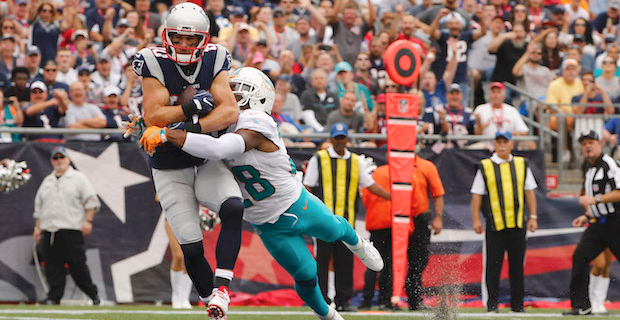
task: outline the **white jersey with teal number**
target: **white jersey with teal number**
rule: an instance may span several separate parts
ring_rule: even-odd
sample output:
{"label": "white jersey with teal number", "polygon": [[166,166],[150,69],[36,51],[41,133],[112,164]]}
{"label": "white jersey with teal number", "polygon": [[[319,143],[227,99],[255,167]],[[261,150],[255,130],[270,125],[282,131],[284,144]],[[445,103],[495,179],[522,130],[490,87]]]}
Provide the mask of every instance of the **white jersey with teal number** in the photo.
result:
{"label": "white jersey with teal number", "polygon": [[249,222],[255,224],[275,223],[284,212],[299,198],[303,185],[296,173],[296,168],[286,149],[277,127],[276,122],[265,112],[248,109],[241,112],[236,125],[231,127],[232,132],[242,129],[251,130],[260,133],[275,144],[280,149],[273,152],[263,152],[256,149],[249,150],[235,159],[226,161],[239,184],[244,198],[244,219]]}

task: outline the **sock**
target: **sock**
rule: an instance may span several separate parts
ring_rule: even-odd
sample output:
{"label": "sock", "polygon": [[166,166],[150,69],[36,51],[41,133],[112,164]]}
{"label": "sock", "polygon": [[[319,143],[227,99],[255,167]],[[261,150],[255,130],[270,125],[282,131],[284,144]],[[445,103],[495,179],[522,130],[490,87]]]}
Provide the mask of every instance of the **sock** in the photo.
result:
{"label": "sock", "polygon": [[335,217],[338,219],[343,229],[343,233],[339,240],[348,244],[352,246],[356,246],[360,243],[359,238],[357,234],[353,228],[351,226],[347,220],[340,216]]}
{"label": "sock", "polygon": [[295,281],[295,289],[301,299],[316,313],[322,317],[326,316],[330,310],[329,306],[327,304],[324,299],[318,284],[318,278],[315,276],[313,279],[305,281]]}
{"label": "sock", "polygon": [[230,198],[223,203],[220,208],[219,215],[222,222],[222,226],[220,232],[217,243],[216,252],[217,268],[220,269],[233,270],[237,259],[241,244],[242,230],[241,231],[243,212],[243,204],[240,198]]}
{"label": "sock", "polygon": [[224,286],[229,287],[229,285],[233,278],[233,271],[229,270],[221,269],[217,268],[215,271],[215,279],[214,288],[219,288],[220,286]]}
{"label": "sock", "polygon": [[204,256],[203,240],[189,244],[181,244],[181,248],[184,254],[185,265],[189,276],[198,292],[199,296],[205,298],[211,296],[213,285],[213,272],[210,267],[209,264]]}
{"label": "sock", "polygon": [[598,282],[599,276],[596,276],[591,273],[589,275],[589,285],[588,287],[589,297],[591,304],[595,304],[598,302],[597,295]]}
{"label": "sock", "polygon": [[607,278],[602,276],[601,275],[598,281],[598,288],[594,289],[597,291],[597,297],[600,304],[604,307],[605,299],[606,301],[609,286],[610,282],[610,278],[608,276]]}
{"label": "sock", "polygon": [[181,273],[180,278],[178,298],[180,303],[181,301],[186,307],[188,304],[191,305],[190,301],[190,297],[193,285],[191,278],[186,273],[182,272],[179,273]]}
{"label": "sock", "polygon": [[179,300],[179,286],[180,278],[184,272],[180,271],[175,271],[171,269],[170,272],[171,292],[172,290],[171,297],[171,302],[174,306]]}

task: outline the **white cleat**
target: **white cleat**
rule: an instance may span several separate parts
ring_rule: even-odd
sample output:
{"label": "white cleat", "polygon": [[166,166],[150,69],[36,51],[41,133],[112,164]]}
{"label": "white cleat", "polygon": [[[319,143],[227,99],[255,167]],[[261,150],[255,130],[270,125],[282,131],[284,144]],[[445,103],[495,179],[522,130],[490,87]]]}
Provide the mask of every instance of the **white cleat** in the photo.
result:
{"label": "white cleat", "polygon": [[599,302],[597,300],[596,304],[595,302],[591,302],[592,312],[593,314],[604,315],[608,314],[608,312],[605,306]]}
{"label": "white cleat", "polygon": [[334,308],[330,307],[329,306],[329,311],[327,315],[323,316],[321,316],[315,313],[319,319],[324,320],[344,320],[344,319]]}
{"label": "white cleat", "polygon": [[352,246],[344,242],[343,242],[364,264],[367,268],[371,270],[376,272],[381,271],[384,267],[384,262],[380,254],[371,242],[362,238],[358,235],[357,235],[359,242],[356,246]]}
{"label": "white cleat", "polygon": [[210,320],[227,320],[227,313],[230,300],[227,286],[221,286],[213,291],[210,302],[207,306],[207,310],[208,314]]}

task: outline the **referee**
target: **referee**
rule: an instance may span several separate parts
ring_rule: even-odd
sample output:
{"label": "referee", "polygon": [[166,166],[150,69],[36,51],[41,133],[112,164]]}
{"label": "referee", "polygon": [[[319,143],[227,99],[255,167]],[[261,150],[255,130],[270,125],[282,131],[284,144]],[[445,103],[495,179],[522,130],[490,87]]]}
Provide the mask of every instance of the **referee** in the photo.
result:
{"label": "referee", "polygon": [[505,252],[508,252],[511,303],[512,312],[524,312],[523,306],[524,288],[524,262],[526,246],[525,209],[526,204],[530,213],[526,228],[532,232],[537,229],[536,198],[534,192],[537,185],[527,161],[522,157],[512,156],[511,152],[514,147],[511,131],[501,129],[497,133],[493,144],[495,152],[490,158],[484,159],[480,162],[471,190],[472,196],[472,209],[473,227],[476,233],[483,233],[483,226],[478,213],[482,210],[486,223],[484,244],[485,264],[484,274],[481,285],[482,297],[488,312],[497,313],[500,276]]}
{"label": "referee", "polygon": [[583,195],[579,198],[579,202],[586,210],[585,214],[574,219],[572,223],[574,227],[581,227],[590,222],[574,252],[570,286],[571,310],[564,312],[564,315],[587,315],[592,314],[591,304],[588,296],[589,265],[605,248],[609,248],[616,258],[620,258],[620,219],[617,213],[620,209],[620,168],[615,160],[608,155],[602,153],[602,142],[596,132],[592,130],[586,130],[579,137],[579,141],[585,161],[583,166],[584,182]]}

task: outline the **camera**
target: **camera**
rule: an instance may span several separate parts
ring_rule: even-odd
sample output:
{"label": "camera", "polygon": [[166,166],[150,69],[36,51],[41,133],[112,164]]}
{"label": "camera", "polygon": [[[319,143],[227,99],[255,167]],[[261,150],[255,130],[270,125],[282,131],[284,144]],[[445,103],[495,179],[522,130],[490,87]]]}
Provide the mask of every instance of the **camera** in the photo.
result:
{"label": "camera", "polygon": [[331,51],[332,49],[333,48],[329,45],[319,45],[319,47],[317,47],[321,50],[326,51]]}

